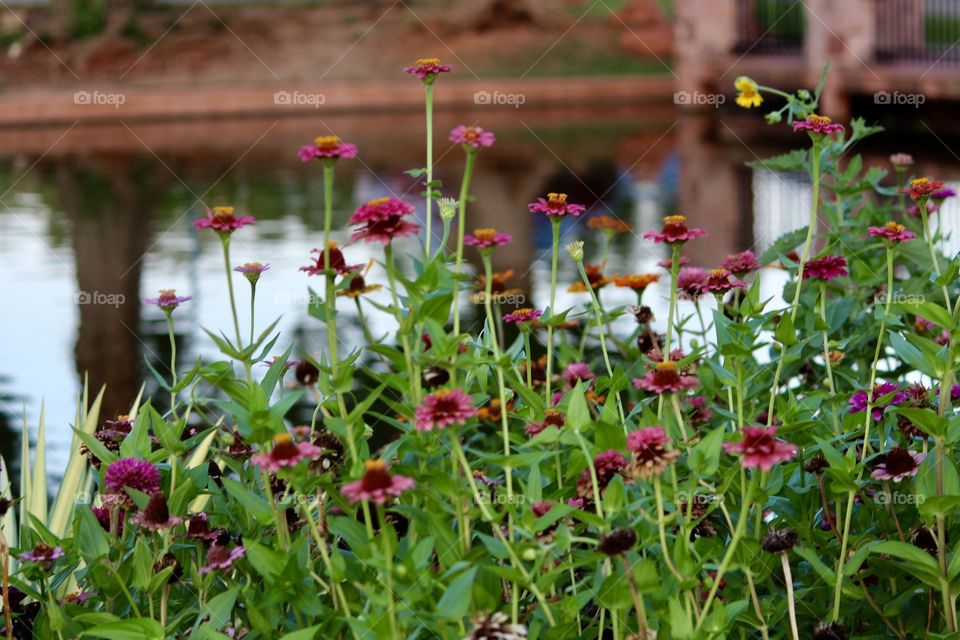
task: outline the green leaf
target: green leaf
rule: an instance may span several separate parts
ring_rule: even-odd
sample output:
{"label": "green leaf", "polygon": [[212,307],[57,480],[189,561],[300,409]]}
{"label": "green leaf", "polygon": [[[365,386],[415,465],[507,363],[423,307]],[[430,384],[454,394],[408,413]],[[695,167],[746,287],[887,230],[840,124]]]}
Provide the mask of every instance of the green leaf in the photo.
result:
{"label": "green leaf", "polygon": [[922,431],[936,438],[946,437],[948,425],[948,420],[944,417],[942,417],[932,410],[927,408],[914,408],[898,407],[896,410],[898,414],[905,417]]}
{"label": "green leaf", "polygon": [[133,618],[101,625],[80,633],[83,638],[100,638],[110,640],[163,640],[165,636],[163,627],[155,620],[143,618]]}
{"label": "green leaf", "polygon": [[579,380],[576,387],[568,393],[570,399],[567,411],[567,423],[571,428],[579,430],[584,428],[590,424],[591,420],[590,414],[582,383]]}
{"label": "green leaf", "polygon": [[797,343],[797,339],[796,330],[792,321],[789,315],[785,313],[780,319],[775,330],[775,336],[776,340],[789,347]]}
{"label": "green leaf", "polygon": [[438,614],[447,619],[459,620],[465,616],[470,607],[472,599],[472,588],[478,567],[472,567],[461,574],[450,583],[437,605],[436,610]]}
{"label": "green leaf", "polygon": [[317,634],[324,625],[314,625],[314,626],[289,633],[281,637],[279,640],[314,640]]}
{"label": "green leaf", "polygon": [[224,477],[222,480],[224,487],[230,496],[239,502],[241,506],[262,524],[267,524],[271,522],[273,518],[272,510],[267,500],[260,495],[249,490],[240,483],[232,478]]}
{"label": "green leaf", "polygon": [[712,476],[718,470],[724,437],[724,428],[716,428],[694,446],[686,464],[697,476],[706,477]]}

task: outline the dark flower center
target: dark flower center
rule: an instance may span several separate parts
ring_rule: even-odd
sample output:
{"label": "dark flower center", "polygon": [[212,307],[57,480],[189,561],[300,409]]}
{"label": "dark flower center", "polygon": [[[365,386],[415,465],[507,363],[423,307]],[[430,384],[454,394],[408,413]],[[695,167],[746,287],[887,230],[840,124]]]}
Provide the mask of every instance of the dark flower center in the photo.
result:
{"label": "dark flower center", "polygon": [[677,385],[680,381],[681,377],[672,361],[666,361],[658,364],[656,368],[653,372],[653,381],[657,386],[664,387],[672,387]]}
{"label": "dark flower center", "polygon": [[898,475],[914,471],[917,467],[916,462],[909,451],[901,447],[895,447],[882,457],[882,461],[887,472],[892,475]]}
{"label": "dark flower center", "polygon": [[170,518],[167,500],[165,496],[161,493],[156,493],[151,496],[144,510],[144,521],[153,524],[158,524],[167,522]]}
{"label": "dark flower center", "polygon": [[362,491],[369,492],[388,489],[392,486],[392,478],[383,463],[368,463],[366,470],[361,482]]}
{"label": "dark flower center", "polygon": [[278,435],[274,441],[274,446],[270,454],[272,459],[277,460],[287,460],[299,457],[300,453],[299,449],[289,436],[283,435]]}

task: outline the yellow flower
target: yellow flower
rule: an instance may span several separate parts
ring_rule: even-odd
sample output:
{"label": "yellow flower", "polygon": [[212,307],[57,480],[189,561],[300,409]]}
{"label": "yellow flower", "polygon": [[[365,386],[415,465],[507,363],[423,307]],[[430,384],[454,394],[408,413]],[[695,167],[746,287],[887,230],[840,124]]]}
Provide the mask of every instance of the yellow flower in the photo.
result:
{"label": "yellow flower", "polygon": [[757,83],[750,78],[745,76],[741,76],[735,80],[735,87],[739,92],[736,98],[736,102],[740,107],[747,108],[758,107],[763,103],[763,98],[759,90]]}

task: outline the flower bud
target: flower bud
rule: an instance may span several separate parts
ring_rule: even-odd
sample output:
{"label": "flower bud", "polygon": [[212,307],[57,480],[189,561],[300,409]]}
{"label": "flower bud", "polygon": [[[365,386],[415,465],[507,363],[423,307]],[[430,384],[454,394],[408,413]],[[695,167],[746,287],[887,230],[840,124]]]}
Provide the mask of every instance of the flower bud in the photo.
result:
{"label": "flower bud", "polygon": [[458,203],[454,198],[443,198],[438,201],[439,211],[441,219],[447,221],[451,220],[456,216]]}
{"label": "flower bud", "polygon": [[572,259],[576,262],[582,262],[584,255],[583,249],[584,245],[584,241],[574,241],[565,246],[570,255]]}

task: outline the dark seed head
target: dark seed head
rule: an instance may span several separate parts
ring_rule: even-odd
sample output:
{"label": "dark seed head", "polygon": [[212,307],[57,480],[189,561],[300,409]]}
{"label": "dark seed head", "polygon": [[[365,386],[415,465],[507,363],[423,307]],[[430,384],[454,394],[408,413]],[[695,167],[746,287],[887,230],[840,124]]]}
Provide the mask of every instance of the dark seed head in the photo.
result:
{"label": "dark seed head", "polygon": [[319,375],[319,369],[309,361],[305,359],[298,361],[295,371],[295,376],[298,383],[304,386],[309,386],[317,382]]}
{"label": "dark seed head", "polygon": [[422,380],[425,387],[430,388],[435,388],[445,385],[449,380],[450,375],[447,370],[437,366],[433,366],[424,371],[422,375]]}
{"label": "dark seed head", "polygon": [[829,464],[824,456],[820,455],[816,455],[804,464],[804,470],[809,473],[812,473],[820,476],[825,469],[829,468]]}
{"label": "dark seed head", "polygon": [[814,627],[813,636],[813,640],[847,640],[847,633],[844,627],[838,622],[831,623],[821,622]]}
{"label": "dark seed head", "polygon": [[793,529],[770,529],[762,541],[761,545],[764,550],[771,553],[782,553],[787,552],[793,548],[798,542],[798,534]]}
{"label": "dark seed head", "polygon": [[600,551],[609,556],[619,555],[627,552],[634,547],[637,541],[637,537],[635,531],[630,528],[620,528],[612,531],[608,534],[601,536],[598,547]]}
{"label": "dark seed head", "polygon": [[14,501],[6,498],[0,498],[0,517],[4,516],[13,505]]}

